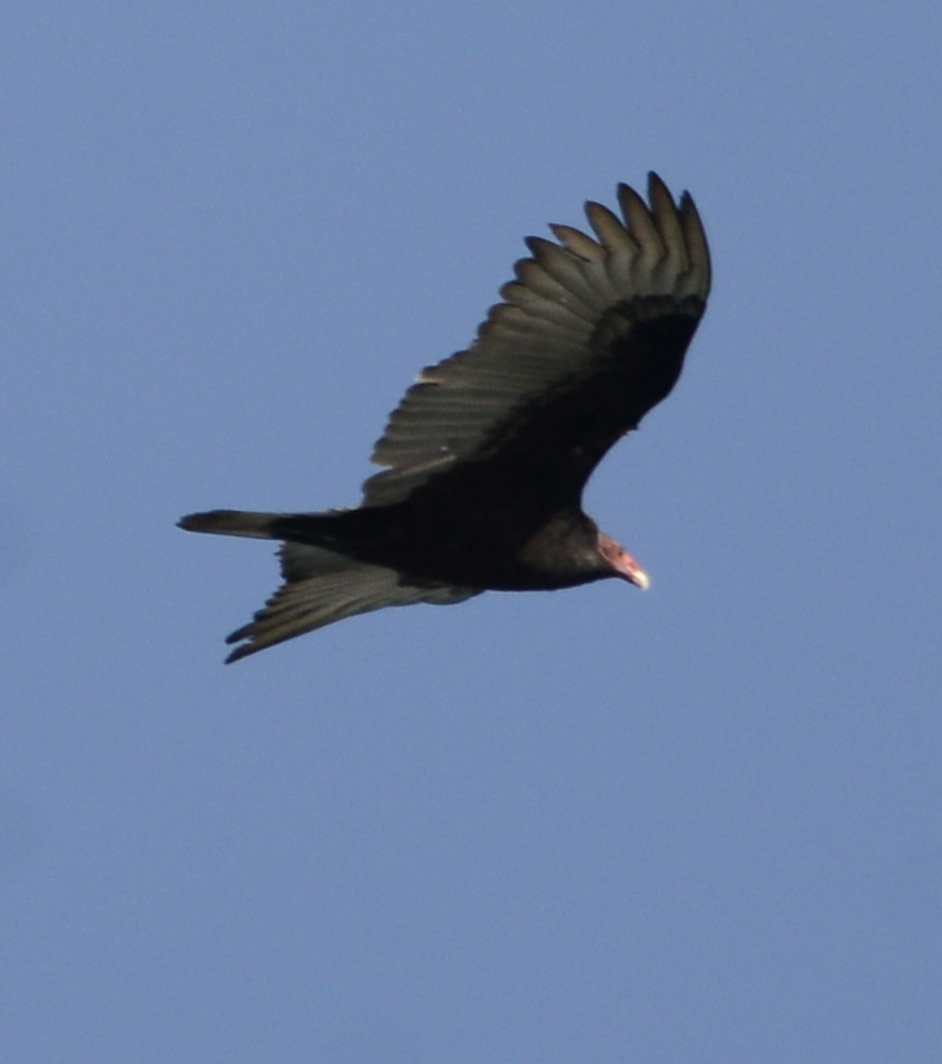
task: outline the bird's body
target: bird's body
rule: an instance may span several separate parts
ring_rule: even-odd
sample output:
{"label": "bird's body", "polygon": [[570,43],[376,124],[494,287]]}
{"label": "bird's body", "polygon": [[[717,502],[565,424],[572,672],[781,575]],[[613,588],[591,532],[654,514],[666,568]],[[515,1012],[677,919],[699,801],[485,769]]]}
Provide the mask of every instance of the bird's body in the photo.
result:
{"label": "bird's body", "polygon": [[[414,579],[482,590],[549,590],[578,585],[608,574],[598,567],[595,548],[598,532],[594,523],[577,508],[568,508],[555,514],[534,531],[510,512],[502,522],[488,522],[483,511],[467,524],[451,521],[428,521],[423,507],[411,507],[408,502],[381,508],[364,508],[320,515],[287,515],[273,519],[273,538],[331,548],[364,562],[387,566]],[[586,550],[577,552],[575,546],[582,545]]]}
{"label": "bird's body", "polygon": [[485,590],[552,590],[617,576],[646,588],[648,579],[634,560],[581,511],[581,495],[589,475],[610,447],[671,391],[681,371],[685,352],[705,308],[710,282],[709,252],[694,202],[685,193],[678,209],[659,177],[649,176],[650,210],[629,186],[618,186],[624,221],[594,202],[585,207],[598,241],[565,226],[552,227],[561,244],[530,238],[531,257],[516,264],[517,280],[501,289],[504,302],[493,308],[471,348],[425,370],[394,413],[372,459],[387,468],[367,480],[360,508],[312,514],[258,514],[224,510],[191,515],[179,522],[187,530],[282,540],[283,586],[251,623],[228,637],[230,642],[248,640],[231,653],[229,661],[347,616],[388,605],[457,602]]}

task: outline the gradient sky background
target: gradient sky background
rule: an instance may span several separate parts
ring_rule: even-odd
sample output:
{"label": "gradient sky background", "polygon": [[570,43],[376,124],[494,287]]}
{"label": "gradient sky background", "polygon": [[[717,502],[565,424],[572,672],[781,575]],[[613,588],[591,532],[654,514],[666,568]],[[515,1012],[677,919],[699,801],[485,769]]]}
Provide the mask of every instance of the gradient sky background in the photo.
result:
{"label": "gradient sky background", "polygon": [[[937,1062],[942,1044],[942,681],[940,564],[942,353],[942,6],[926,2],[431,3],[12,3],[0,10],[0,330],[0,659],[0,1058],[13,1064],[623,1064]],[[653,574],[647,595],[616,582],[553,595],[487,595],[459,607],[392,610],[357,618],[224,669],[222,636],[245,622],[278,582],[268,545],[188,535],[173,528],[181,513],[220,506],[294,511],[357,503],[371,445],[418,369],[466,345],[530,235],[554,221],[580,225],[586,197],[612,203],[617,180],[641,186],[649,169],[695,194],[714,247],[715,292],[678,389],[592,480],[587,507]]]}

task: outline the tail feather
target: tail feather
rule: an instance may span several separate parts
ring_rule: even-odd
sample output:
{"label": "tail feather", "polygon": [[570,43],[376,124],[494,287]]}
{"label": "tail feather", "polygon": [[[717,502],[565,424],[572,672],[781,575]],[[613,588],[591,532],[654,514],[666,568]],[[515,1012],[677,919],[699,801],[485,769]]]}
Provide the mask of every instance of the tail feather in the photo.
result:
{"label": "tail feather", "polygon": [[219,535],[244,535],[256,539],[277,539],[274,529],[275,523],[282,515],[278,514],[255,514],[240,510],[211,510],[203,514],[188,514],[177,522],[178,528],[184,529],[188,532],[213,532]]}
{"label": "tail feather", "polygon": [[[291,540],[283,542],[279,550],[284,583],[249,623],[231,634],[225,642],[237,645],[226,660],[228,664],[268,647],[353,615],[387,607],[419,603],[446,604],[463,601],[479,591],[440,583],[414,583],[394,569],[363,562],[325,547]],[[333,514],[296,515],[217,510],[185,516],[177,524],[189,531],[265,539],[282,539],[293,532],[310,536],[321,527],[318,518],[324,518],[324,538],[332,542]],[[303,521],[295,531],[293,523]]]}
{"label": "tail feather", "polygon": [[188,515],[178,520],[178,527],[188,531],[267,539],[280,538],[273,531],[274,522],[284,515],[228,510],[216,510]]}

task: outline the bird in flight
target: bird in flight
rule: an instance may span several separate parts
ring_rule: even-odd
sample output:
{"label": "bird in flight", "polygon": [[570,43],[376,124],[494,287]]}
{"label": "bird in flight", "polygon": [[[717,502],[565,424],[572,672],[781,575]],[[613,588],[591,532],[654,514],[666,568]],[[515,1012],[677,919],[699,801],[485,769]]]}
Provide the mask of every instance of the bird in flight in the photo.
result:
{"label": "bird in flight", "polygon": [[248,624],[229,635],[230,662],[349,616],[389,606],[456,603],[487,590],[527,591],[561,589],[616,576],[645,589],[650,580],[632,556],[583,513],[580,499],[589,476],[610,447],[673,389],[708,298],[711,271],[708,246],[697,208],[686,192],[677,205],[660,177],[649,174],[648,203],[627,184],[617,188],[621,217],[596,202],[586,203],[585,212],[595,237],[565,225],[550,226],[557,242],[535,237],[526,240],[531,257],[521,259],[470,347],[426,369],[406,393],[373,451],[372,462],[385,468],[365,481],[360,507],[316,513],[265,513],[219,510],[184,516],[178,526],[190,531],[283,541],[279,551],[284,583]]}

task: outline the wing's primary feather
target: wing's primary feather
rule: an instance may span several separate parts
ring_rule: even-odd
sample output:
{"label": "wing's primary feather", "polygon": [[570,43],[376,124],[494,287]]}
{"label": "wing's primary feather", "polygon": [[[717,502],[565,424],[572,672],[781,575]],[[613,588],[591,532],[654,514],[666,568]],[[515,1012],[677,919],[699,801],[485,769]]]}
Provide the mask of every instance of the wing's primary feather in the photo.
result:
{"label": "wing's primary feather", "polygon": [[[649,175],[650,208],[629,186],[619,185],[618,198],[625,222],[600,204],[588,203],[585,212],[598,240],[568,226],[551,226],[559,245],[536,237],[526,241],[533,256],[516,264],[516,280],[501,288],[503,302],[492,308],[472,347],[424,370],[392,416],[371,460],[387,468],[365,482],[363,506],[393,505],[464,460],[474,459],[528,431],[542,445],[556,428],[538,416],[555,405],[555,415],[584,407],[579,390],[596,400],[600,374],[607,375],[606,388],[621,388],[625,394],[598,407],[598,416],[584,441],[585,458],[577,473],[586,475],[608,447],[669,391],[679,373],[684,349],[703,310],[710,285],[710,260],[702,225],[692,199],[685,193],[677,207],[663,182],[654,174]],[[652,367],[658,355],[652,322],[670,318],[684,318],[689,326],[665,332],[665,368]],[[648,330],[647,338],[632,347],[633,332],[641,321]],[[515,424],[515,415],[529,404],[534,415]]]}
{"label": "wing's primary feather", "polygon": [[240,643],[227,659],[229,663],[286,640],[350,616],[390,606],[404,606],[422,602],[442,605],[460,602],[480,592],[442,584],[418,586],[400,582],[400,574],[394,570],[364,563],[315,546],[286,541],[279,550],[285,582],[248,624],[232,633],[226,640],[229,644]]}

